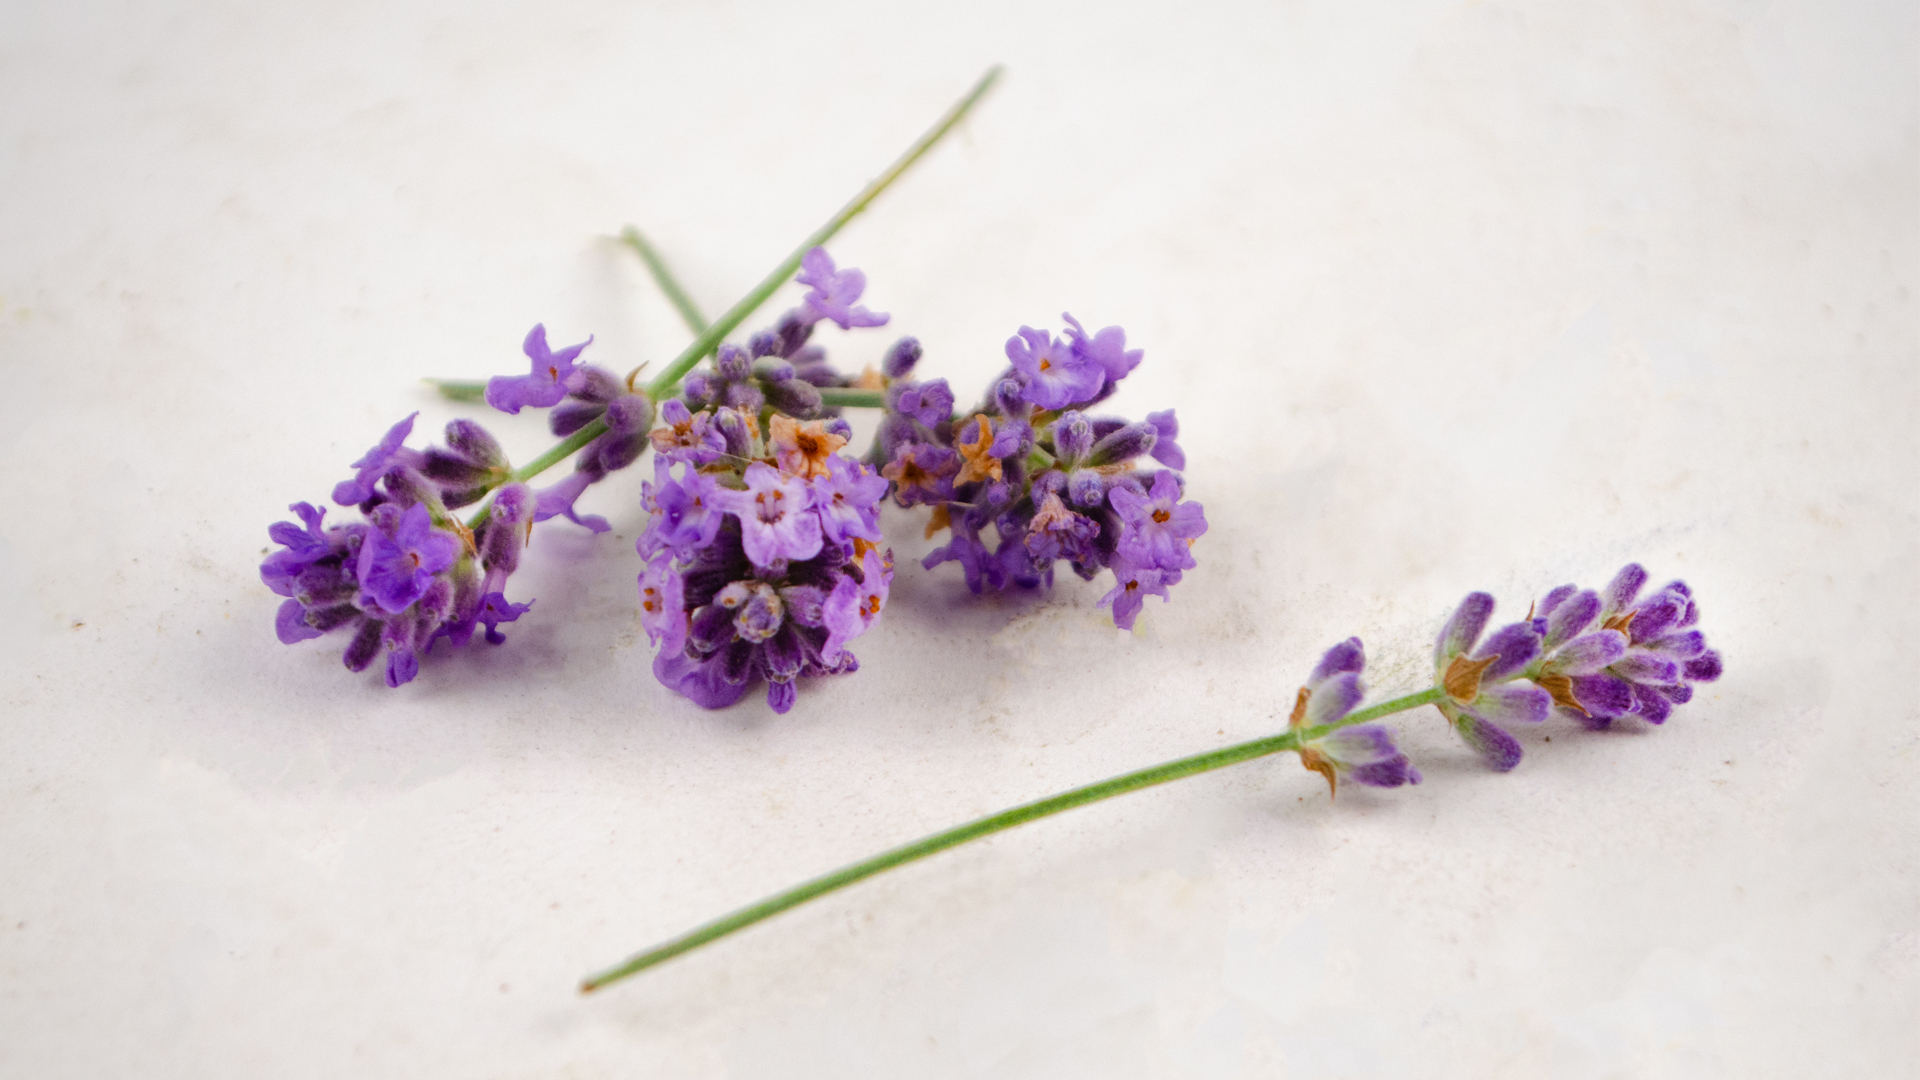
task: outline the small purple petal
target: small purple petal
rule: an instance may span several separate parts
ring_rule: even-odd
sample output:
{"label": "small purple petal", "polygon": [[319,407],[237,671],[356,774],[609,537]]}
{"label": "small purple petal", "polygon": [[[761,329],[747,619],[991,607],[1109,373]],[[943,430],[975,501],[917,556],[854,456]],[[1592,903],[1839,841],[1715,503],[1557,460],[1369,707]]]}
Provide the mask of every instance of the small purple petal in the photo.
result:
{"label": "small purple petal", "polygon": [[1474,701],[1463,709],[1494,723],[1537,723],[1545,720],[1551,711],[1552,699],[1548,691],[1529,683],[1512,683],[1486,687]]}
{"label": "small purple petal", "polygon": [[290,644],[322,636],[322,632],[308,624],[305,609],[297,600],[288,599],[280,605],[276,617],[276,631],[281,643]]}
{"label": "small purple petal", "polygon": [[1499,772],[1511,771],[1519,762],[1523,755],[1520,745],[1509,733],[1496,725],[1469,714],[1462,714],[1455,722],[1456,729],[1466,743],[1479,754],[1488,766]]}
{"label": "small purple petal", "polygon": [[1550,667],[1556,673],[1570,676],[1593,674],[1618,661],[1627,651],[1626,636],[1615,630],[1603,630],[1580,637],[1570,642],[1551,660]]}
{"label": "small purple petal", "polygon": [[1475,592],[1465,597],[1443,627],[1436,644],[1435,657],[1436,666],[1445,667],[1454,656],[1464,654],[1474,646],[1489,619],[1494,607],[1494,599],[1489,593]]}
{"label": "small purple petal", "polygon": [[1481,673],[1482,684],[1501,681],[1524,669],[1540,652],[1540,638],[1529,621],[1504,626],[1491,635],[1473,654],[1473,659],[1484,659],[1490,656],[1498,657],[1494,663]]}

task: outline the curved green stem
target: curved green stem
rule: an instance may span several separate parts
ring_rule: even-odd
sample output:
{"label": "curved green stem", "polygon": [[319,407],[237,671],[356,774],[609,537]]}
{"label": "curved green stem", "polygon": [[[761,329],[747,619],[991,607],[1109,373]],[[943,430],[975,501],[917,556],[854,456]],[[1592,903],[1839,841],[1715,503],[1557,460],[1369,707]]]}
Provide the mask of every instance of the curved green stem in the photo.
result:
{"label": "curved green stem", "polygon": [[656,946],[581,981],[581,993],[589,993],[809,901],[878,874],[973,840],[1088,804],[1288,750],[1336,730],[1438,701],[1444,691],[1437,687],[1380,703],[1349,715],[1332,724],[1295,730],[1156,765],[1005,810],[931,835],[797,885]]}
{"label": "curved green stem", "polygon": [[621,240],[634,249],[648,268],[655,281],[691,331],[697,335],[705,332],[710,327],[706,319],[672,273],[659,253],[634,226],[626,226],[621,233]]}
{"label": "curved green stem", "polygon": [[821,227],[811,234],[781,263],[763,281],[701,333],[647,388],[648,397],[661,402],[688,372],[795,273],[808,250],[825,243],[915,163],[969,112],[1000,76],[1003,68],[995,66],[907,151]]}

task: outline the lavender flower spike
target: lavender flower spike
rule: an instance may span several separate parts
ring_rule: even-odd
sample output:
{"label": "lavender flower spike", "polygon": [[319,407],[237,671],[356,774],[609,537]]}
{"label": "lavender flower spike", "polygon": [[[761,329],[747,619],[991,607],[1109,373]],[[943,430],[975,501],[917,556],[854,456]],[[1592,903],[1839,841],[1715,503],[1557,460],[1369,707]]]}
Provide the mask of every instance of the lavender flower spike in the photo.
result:
{"label": "lavender flower spike", "polygon": [[[1422,775],[1394,745],[1390,731],[1381,725],[1368,724],[1338,729],[1301,744],[1299,751],[1304,768],[1322,775],[1329,784],[1330,798],[1336,794],[1339,776],[1367,786],[1390,787],[1419,783]],[[1359,678],[1366,663],[1361,641],[1356,636],[1335,646],[1326,653],[1298,695],[1288,726],[1295,730],[1335,723],[1352,712],[1365,695]]]}
{"label": "lavender flower spike", "polygon": [[515,415],[524,407],[549,407],[559,404],[582,380],[574,363],[575,359],[593,340],[591,336],[584,342],[554,352],[549,349],[543,324],[536,324],[523,342],[523,350],[531,362],[530,374],[518,377],[494,376],[487,384],[485,399],[493,408]]}

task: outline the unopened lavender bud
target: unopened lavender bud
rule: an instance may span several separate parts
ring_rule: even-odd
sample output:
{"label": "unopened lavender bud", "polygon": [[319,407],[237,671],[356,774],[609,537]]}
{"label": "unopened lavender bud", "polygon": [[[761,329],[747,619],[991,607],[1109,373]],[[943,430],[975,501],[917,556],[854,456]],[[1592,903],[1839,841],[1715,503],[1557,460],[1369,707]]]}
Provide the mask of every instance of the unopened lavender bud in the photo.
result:
{"label": "unopened lavender bud", "polygon": [[1002,415],[1010,417],[1025,417],[1030,410],[1024,399],[1025,381],[1016,374],[1002,379],[993,386],[992,395],[996,407]]}
{"label": "unopened lavender bud", "polygon": [[752,435],[742,415],[732,408],[720,408],[715,415],[714,426],[721,434],[725,441],[726,453],[737,458],[750,458],[754,457]]}
{"label": "unopened lavender bud", "polygon": [[606,420],[609,431],[624,434],[645,433],[652,425],[654,411],[651,402],[643,395],[627,393],[614,398],[606,408]]}
{"label": "unopened lavender bud", "polygon": [[1093,444],[1092,425],[1082,413],[1075,411],[1064,414],[1053,426],[1052,433],[1056,456],[1064,467],[1070,467],[1083,461],[1090,452]]}
{"label": "unopened lavender bud", "polygon": [[1128,461],[1140,455],[1150,452],[1157,439],[1157,431],[1153,425],[1142,422],[1128,425],[1102,437],[1095,443],[1088,463],[1097,466]]}
{"label": "unopened lavender bud", "polygon": [[342,655],[343,664],[350,670],[357,673],[366,669],[379,652],[383,625],[380,621],[366,618]]}
{"label": "unopened lavender bud", "polygon": [[553,408],[549,414],[549,426],[551,433],[558,437],[565,437],[585,427],[605,413],[605,405],[597,402],[568,400]]}
{"label": "unopened lavender bud", "polygon": [[825,429],[828,434],[837,436],[851,442],[853,435],[853,430],[850,423],[842,417],[835,416],[827,420]]}
{"label": "unopened lavender bud", "polygon": [[779,337],[779,344],[775,355],[791,358],[796,357],[811,338],[814,328],[813,323],[801,318],[793,310],[783,314],[773,329]]}
{"label": "unopened lavender bud", "polygon": [[758,360],[752,366],[753,375],[765,382],[780,382],[792,379],[795,373],[793,364],[782,358],[767,358]]}
{"label": "unopened lavender bud", "polygon": [[751,357],[758,358],[775,355],[780,347],[780,336],[775,331],[767,330],[753,334],[749,339],[748,350]]}
{"label": "unopened lavender bud", "polygon": [[749,378],[752,368],[751,357],[737,346],[728,343],[720,345],[713,362],[713,369],[718,378],[730,382],[737,382]]}
{"label": "unopened lavender bud", "polygon": [[713,381],[706,373],[696,372],[690,374],[683,380],[681,396],[690,411],[697,411],[713,403]]}
{"label": "unopened lavender bud", "polygon": [[496,495],[489,512],[489,519],[479,545],[482,564],[490,572],[512,573],[516,569],[520,555],[527,542],[529,526],[533,519],[536,507],[536,496],[526,484],[517,482],[504,485]]}
{"label": "unopened lavender bud", "polygon": [[767,401],[758,386],[750,382],[734,382],[727,385],[723,398],[726,405],[742,412],[757,414]]}
{"label": "unopened lavender bud", "polygon": [[924,348],[915,337],[904,337],[894,344],[886,354],[882,364],[883,374],[890,379],[900,379],[907,376],[922,357]]}
{"label": "unopened lavender bud", "polygon": [[610,432],[595,442],[594,456],[603,474],[621,470],[634,462],[651,442],[641,431],[623,434]]}
{"label": "unopened lavender bud", "polygon": [[509,464],[507,457],[497,440],[481,425],[471,419],[456,419],[447,425],[445,435],[449,449],[473,462],[491,468],[508,468]]}
{"label": "unopened lavender bud", "polygon": [[1081,469],[1073,472],[1068,476],[1067,487],[1069,501],[1083,507],[1091,507],[1099,505],[1106,497],[1106,487],[1105,478],[1091,469]]}
{"label": "unopened lavender bud", "polygon": [[822,402],[820,391],[810,383],[797,379],[791,379],[784,381],[764,383],[764,392],[767,403],[777,410],[802,419],[813,417],[820,409]]}
{"label": "unopened lavender bud", "polygon": [[445,489],[464,489],[480,484],[493,472],[489,467],[446,449],[435,447],[424,452],[425,459],[420,470],[426,477]]}
{"label": "unopened lavender bud", "polygon": [[569,396],[578,400],[605,403],[626,392],[626,386],[621,379],[605,369],[589,365],[583,365],[578,370],[579,386],[571,391]]}

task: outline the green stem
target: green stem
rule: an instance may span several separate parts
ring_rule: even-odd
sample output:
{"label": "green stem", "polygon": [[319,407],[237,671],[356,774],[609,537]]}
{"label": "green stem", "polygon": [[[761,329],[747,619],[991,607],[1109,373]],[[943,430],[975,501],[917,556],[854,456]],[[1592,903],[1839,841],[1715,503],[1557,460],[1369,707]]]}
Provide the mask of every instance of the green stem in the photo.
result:
{"label": "green stem", "polygon": [[843,407],[866,408],[883,408],[885,404],[885,391],[879,390],[828,387],[819,389],[823,405]]}
{"label": "green stem", "polygon": [[997,65],[984,74],[974,87],[882,174],[811,235],[748,294],[711,324],[646,388],[649,399],[661,402],[688,372],[795,273],[806,253],[830,239],[918,160],[967,114],[999,77],[1002,71]]}
{"label": "green stem", "polygon": [[622,231],[621,239],[636,251],[650,271],[655,281],[691,331],[697,335],[705,332],[709,325],[701,312],[673,275],[660,254],[634,226],[628,226]]}
{"label": "green stem", "polygon": [[445,397],[453,401],[468,402],[478,402],[484,400],[486,383],[482,381],[474,381],[425,378],[422,381],[427,383]]}
{"label": "green stem", "polygon": [[1344,717],[1335,723],[1299,729],[1156,765],[1005,810],[931,835],[813,879],[699,927],[584,979],[580,992],[589,993],[733,933],[806,902],[878,874],[973,840],[1088,804],[1288,750],[1336,730],[1439,701],[1444,691],[1437,687],[1377,704]]}
{"label": "green stem", "polygon": [[[532,461],[513,472],[508,482],[524,482],[551,467],[582,448],[608,430],[604,418],[597,418]],[[476,532],[485,524],[490,515],[490,504],[476,513],[467,523],[467,528]]]}

